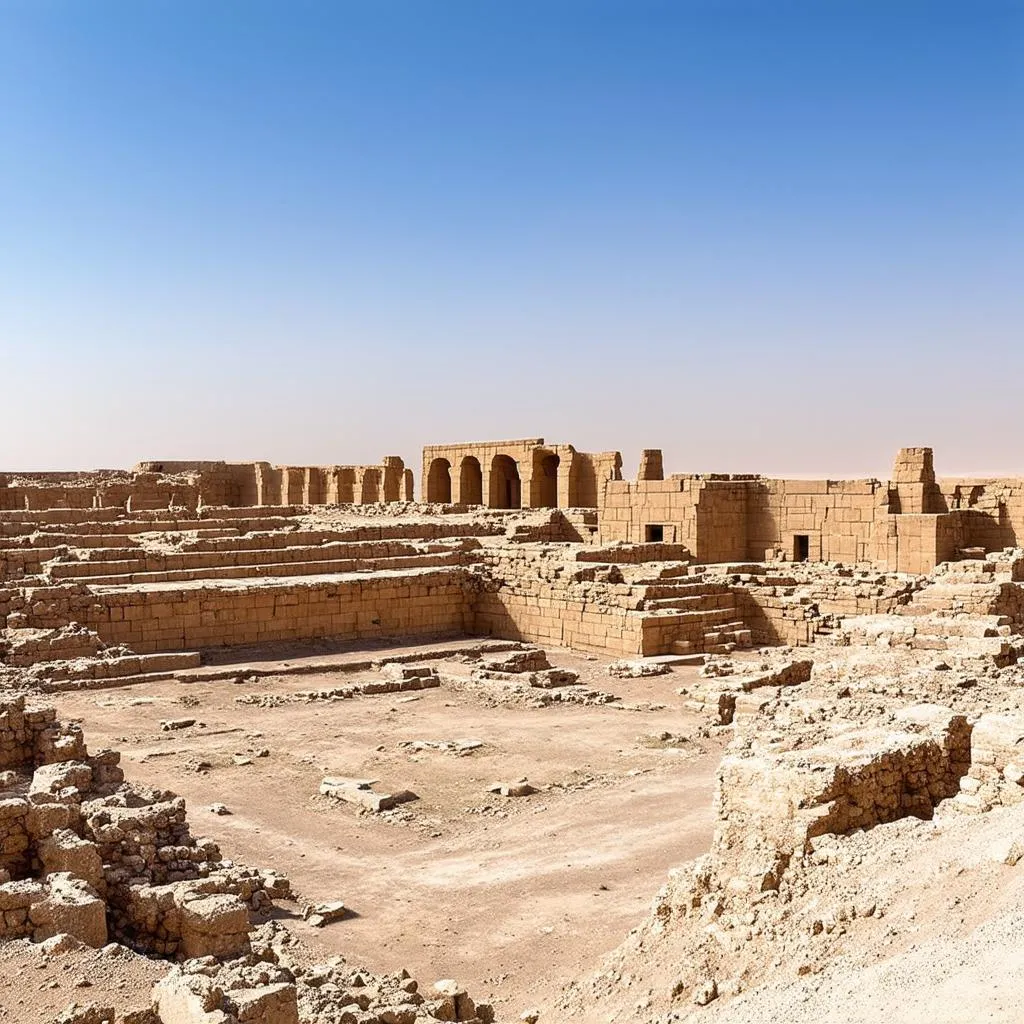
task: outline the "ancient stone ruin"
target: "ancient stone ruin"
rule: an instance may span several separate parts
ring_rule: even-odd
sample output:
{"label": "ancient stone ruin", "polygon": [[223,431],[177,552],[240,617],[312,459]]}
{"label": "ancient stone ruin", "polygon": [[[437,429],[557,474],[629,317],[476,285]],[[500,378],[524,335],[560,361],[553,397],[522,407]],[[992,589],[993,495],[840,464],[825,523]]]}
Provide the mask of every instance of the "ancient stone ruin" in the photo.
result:
{"label": "ancient stone ruin", "polygon": [[[753,1020],[853,978],[871,958],[901,965],[919,926],[945,935],[952,887],[971,903],[975,923],[1017,912],[1013,867],[1024,853],[1024,480],[936,478],[930,448],[901,449],[890,480],[776,480],[754,475],[665,474],[660,450],[643,451],[636,480],[624,480],[619,452],[592,453],[537,438],[424,447],[419,495],[401,457],[373,466],[286,467],[255,463],[145,461],[127,472],[0,474],[0,952],[15,959],[103,956],[147,975],[142,997],[105,988],[104,967],[60,1007],[60,1020],[227,1024],[341,1022]],[[517,933],[511,906],[539,901],[550,865],[522,850],[529,812],[576,877],[578,860],[627,861],[631,844],[692,829],[696,847],[650,875],[651,914],[623,908],[622,930],[601,941],[580,893],[565,900],[564,950],[593,939],[592,961],[570,967],[544,944],[553,924]],[[454,908],[451,923],[409,926],[421,964],[439,980],[419,983],[386,952],[367,887],[390,863],[397,874],[373,891]],[[458,934],[490,915],[494,958],[516,942],[515,969],[486,975]],[[707,825],[679,827],[663,796],[684,792]],[[483,873],[486,849],[519,849],[499,884]],[[975,948],[966,916],[940,958]],[[543,824],[571,815],[574,799],[591,801],[572,827]],[[634,816],[659,815],[634,835],[618,834]],[[437,963],[423,952],[441,934],[450,945]],[[347,943],[359,942],[373,969],[351,962]],[[472,902],[485,884],[517,895]],[[403,721],[448,731],[408,734]],[[206,811],[173,792],[204,794]]]}

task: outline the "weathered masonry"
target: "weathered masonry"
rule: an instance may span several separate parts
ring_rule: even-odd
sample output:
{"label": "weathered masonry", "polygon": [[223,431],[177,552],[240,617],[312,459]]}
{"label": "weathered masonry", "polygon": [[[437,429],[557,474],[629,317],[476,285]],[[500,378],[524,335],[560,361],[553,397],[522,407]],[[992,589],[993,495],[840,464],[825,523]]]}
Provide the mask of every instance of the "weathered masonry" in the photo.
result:
{"label": "weathered masonry", "polygon": [[481,505],[498,509],[539,508],[598,508],[605,482],[621,479],[621,456],[618,452],[590,453],[577,451],[572,445],[546,445],[542,437],[530,439],[426,446],[423,450],[422,499],[427,502]]}
{"label": "weathered masonry", "polygon": [[930,448],[906,448],[899,451],[891,480],[784,480],[751,475],[677,474],[662,479],[659,458],[644,457],[637,481],[611,480],[605,484],[599,509],[601,542],[665,542],[685,545],[698,562],[757,561],[825,561],[870,565],[896,572],[926,573],[942,562],[1014,546],[1024,538],[1024,479],[936,479]]}
{"label": "weathered masonry", "polygon": [[131,511],[210,506],[241,507],[340,504],[370,504],[413,500],[413,475],[399,456],[386,456],[379,465],[274,466],[267,462],[231,463],[216,461],[170,461],[152,460],[139,463],[133,470],[99,470],[89,473],[0,473],[0,511],[120,507]]}

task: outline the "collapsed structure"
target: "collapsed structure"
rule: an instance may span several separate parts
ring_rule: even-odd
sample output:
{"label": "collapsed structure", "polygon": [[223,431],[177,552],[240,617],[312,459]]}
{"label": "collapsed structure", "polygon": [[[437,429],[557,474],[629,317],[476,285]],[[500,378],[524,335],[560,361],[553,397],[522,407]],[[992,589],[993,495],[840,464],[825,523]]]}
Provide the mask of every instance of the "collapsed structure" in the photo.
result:
{"label": "collapsed structure", "polygon": [[[558,1013],[583,1019],[596,1001],[624,1019],[652,1020],[658,999],[669,1021],[681,996],[701,1006],[763,981],[763,965],[784,940],[806,954],[806,918],[817,950],[842,922],[875,914],[866,904],[823,915],[813,909],[830,882],[815,873],[836,843],[902,822],[1012,809],[1024,798],[1024,710],[1018,697],[1024,644],[1024,479],[938,479],[927,447],[901,450],[890,481],[775,480],[753,475],[665,475],[660,450],[644,451],[636,480],[623,480],[619,453],[587,453],[536,439],[425,447],[420,505],[414,505],[411,474],[396,457],[376,467],[272,467],[267,464],[142,462],[131,474],[0,476],[0,683],[51,692],[188,678],[216,649],[326,639],[359,645],[426,637],[485,637],[632,659],[612,675],[635,679],[673,665],[704,666],[700,684],[683,688],[684,708],[732,741],[718,772],[715,839],[707,856],[679,870],[621,956],[644,957],[670,943],[674,966],[652,1003],[637,1007],[617,969],[567,992]],[[1,829],[0,938],[72,933],[95,945],[109,937],[148,954],[185,959],[245,956],[254,917],[289,889],[271,874],[224,867],[217,847],[191,839],[181,802],[167,794],[126,788],[114,753],[88,754],[79,731],[57,725],[54,713],[15,697],[0,710]],[[171,1008],[205,987],[193,977],[166,996],[168,1020],[206,1020]],[[528,685],[557,689],[575,680],[549,667]],[[524,669],[484,664],[477,677],[516,681]],[[548,665],[540,651],[516,652],[516,665]],[[457,994],[433,1009],[460,1021]],[[415,999],[393,1019],[419,1020]],[[783,647],[778,657],[744,651]]]}

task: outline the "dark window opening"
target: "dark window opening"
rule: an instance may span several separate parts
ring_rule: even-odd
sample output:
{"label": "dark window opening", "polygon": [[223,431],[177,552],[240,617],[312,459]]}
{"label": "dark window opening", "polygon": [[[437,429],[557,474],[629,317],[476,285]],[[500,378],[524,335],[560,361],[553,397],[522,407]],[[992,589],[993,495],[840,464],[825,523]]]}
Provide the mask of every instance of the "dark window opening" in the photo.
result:
{"label": "dark window opening", "polygon": [[809,560],[809,535],[794,535],[794,561],[804,562]]}
{"label": "dark window opening", "polygon": [[664,525],[658,524],[650,524],[645,527],[645,541],[649,543],[660,543],[664,541]]}

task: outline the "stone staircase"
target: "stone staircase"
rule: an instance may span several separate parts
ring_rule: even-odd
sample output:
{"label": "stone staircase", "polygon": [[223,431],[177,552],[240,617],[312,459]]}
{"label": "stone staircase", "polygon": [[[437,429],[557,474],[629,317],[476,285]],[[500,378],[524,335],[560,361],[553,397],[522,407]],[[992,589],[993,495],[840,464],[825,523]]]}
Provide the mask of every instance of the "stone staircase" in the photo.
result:
{"label": "stone staircase", "polygon": [[[456,612],[438,608],[435,628],[430,595],[435,587],[450,588],[481,545],[478,535],[501,535],[507,525],[499,520],[468,524],[435,519],[402,523],[346,520],[311,526],[303,506],[274,508],[179,510],[127,512],[123,509],[70,509],[0,512],[0,685],[30,678],[42,689],[88,688],[164,678],[200,664],[198,649],[219,644],[220,621],[231,619],[235,642],[327,635],[336,629],[374,633],[379,611],[362,608],[358,596],[369,590],[398,622],[413,614],[421,631],[443,630]],[[309,613],[291,610],[306,601]]]}
{"label": "stone staircase", "polygon": [[670,645],[673,654],[726,653],[751,645],[751,632],[739,617],[734,594],[728,585],[703,578],[703,573],[699,567],[677,567],[675,576],[664,573],[654,580],[641,584],[643,593],[641,610],[658,615],[660,626],[672,626],[676,637]]}
{"label": "stone staircase", "polygon": [[295,516],[304,509],[274,509],[233,509],[207,510],[209,518],[171,518],[150,513],[110,515],[115,510],[90,510],[96,519],[86,518],[80,509],[66,521],[51,521],[51,513],[0,513],[0,580],[25,586],[82,582],[96,587],[147,584],[172,584],[207,580],[258,579],[459,566],[464,554],[480,544],[455,527],[449,536],[444,524],[404,524],[401,529],[369,525],[335,529],[303,529]]}

